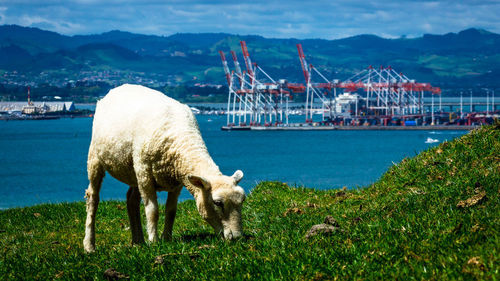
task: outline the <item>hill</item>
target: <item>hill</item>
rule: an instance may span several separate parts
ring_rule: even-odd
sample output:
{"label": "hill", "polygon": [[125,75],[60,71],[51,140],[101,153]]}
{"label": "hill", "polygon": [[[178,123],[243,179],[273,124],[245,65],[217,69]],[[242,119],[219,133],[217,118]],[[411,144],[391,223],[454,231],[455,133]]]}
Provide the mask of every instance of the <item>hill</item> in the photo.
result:
{"label": "hill", "polygon": [[66,36],[38,29],[4,24],[0,29],[0,58],[0,73],[7,72],[0,80],[5,83],[12,71],[26,76],[15,83],[31,82],[63,85],[70,80],[79,80],[104,74],[105,78],[120,83],[119,79],[108,78],[110,72],[131,83],[140,78],[154,84],[202,83],[225,84],[218,49],[227,52],[233,48],[239,55],[242,62],[239,40],[246,40],[252,58],[272,76],[298,82],[303,80],[295,44],[299,43],[303,45],[308,61],[324,72],[328,78],[344,79],[368,66],[389,65],[415,79],[446,88],[481,86],[498,86],[500,70],[500,35],[479,29],[470,29],[459,32],[440,35],[427,34],[417,38],[386,39],[372,35],[362,35],[336,40],[312,39],[275,39],[249,35],[245,36],[221,33],[177,34],[166,36],[140,35],[116,30],[96,35]]}
{"label": "hill", "polygon": [[[245,239],[231,242],[223,241],[213,235],[213,231],[201,218],[192,199],[179,204],[173,242],[139,246],[131,246],[125,202],[113,201],[102,202],[97,215],[97,251],[93,254],[84,254],[82,244],[84,231],[85,209],[84,203],[50,204],[0,211],[0,276],[1,280],[18,279],[100,279],[111,267],[129,279],[218,280],[300,280],[365,279],[372,280],[423,279],[446,280],[450,279],[493,280],[498,276],[500,247],[499,223],[500,141],[500,123],[496,125],[477,129],[462,137],[423,152],[392,167],[373,185],[354,190],[334,190],[322,191],[301,187],[293,187],[277,182],[264,182],[257,185],[248,196],[243,212]],[[327,215],[331,217],[328,222],[338,225],[332,233],[305,238],[311,225],[322,223]]]}

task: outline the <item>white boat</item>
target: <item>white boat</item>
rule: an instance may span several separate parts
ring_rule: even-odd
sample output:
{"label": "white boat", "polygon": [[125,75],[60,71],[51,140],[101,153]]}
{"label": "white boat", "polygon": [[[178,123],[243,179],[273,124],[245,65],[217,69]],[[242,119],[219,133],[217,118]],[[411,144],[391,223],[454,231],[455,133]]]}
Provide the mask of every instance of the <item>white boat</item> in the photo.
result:
{"label": "white boat", "polygon": [[428,144],[432,143],[436,143],[440,141],[437,139],[433,139],[429,137],[428,137],[426,141],[424,142],[426,143],[430,143]]}

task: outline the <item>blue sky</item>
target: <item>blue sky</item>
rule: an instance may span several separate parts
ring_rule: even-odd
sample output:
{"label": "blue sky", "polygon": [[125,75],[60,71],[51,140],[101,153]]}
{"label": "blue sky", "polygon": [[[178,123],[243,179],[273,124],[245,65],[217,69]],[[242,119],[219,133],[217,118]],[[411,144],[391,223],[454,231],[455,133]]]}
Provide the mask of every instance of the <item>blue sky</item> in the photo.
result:
{"label": "blue sky", "polygon": [[411,1],[407,0],[395,1],[382,0],[296,1],[268,1],[256,0],[243,2],[222,0],[218,1],[184,0],[173,1],[147,0],[140,1],[122,0],[0,0],[0,24],[13,24],[40,28],[68,35],[83,34],[95,34],[117,29],[136,33],[162,35],[170,35],[176,33],[222,32],[243,35],[252,34],[275,38],[314,38],[335,39],[361,34],[373,34],[388,38],[393,38],[402,36],[415,37],[426,33],[441,34],[460,31],[472,27],[482,28],[500,34],[500,0],[480,1],[473,0],[465,1]]}

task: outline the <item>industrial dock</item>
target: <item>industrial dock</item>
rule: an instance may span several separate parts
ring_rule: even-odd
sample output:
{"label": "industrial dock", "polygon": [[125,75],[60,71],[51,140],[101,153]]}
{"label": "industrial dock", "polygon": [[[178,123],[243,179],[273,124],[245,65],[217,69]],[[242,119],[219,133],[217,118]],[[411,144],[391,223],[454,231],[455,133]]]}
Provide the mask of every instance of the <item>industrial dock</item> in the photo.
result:
{"label": "industrial dock", "polygon": [[[273,131],[294,130],[468,130],[486,124],[490,124],[500,117],[500,113],[495,102],[494,91],[487,91],[487,100],[485,104],[473,104],[471,92],[469,100],[461,93],[459,102],[442,104],[441,99],[441,89],[428,83],[419,82],[390,67],[368,67],[345,80],[329,79],[311,64],[308,64],[301,44],[297,44],[298,56],[304,75],[304,83],[293,83],[283,79],[274,79],[257,64],[252,62],[245,40],[240,43],[246,70],[242,71],[235,51],[230,51],[233,60],[234,70],[230,71],[224,52],[219,51],[229,90],[227,104],[227,124],[220,129],[225,130],[269,130]],[[290,122],[290,103],[294,94],[305,94],[305,102],[301,109],[301,114],[305,117],[303,122]],[[486,106],[485,110],[477,110],[478,107]]]}
{"label": "industrial dock", "polygon": [[245,130],[268,131],[312,131],[310,130],[319,131],[344,130],[418,130],[424,131],[445,130],[470,130],[475,128],[479,126],[470,126],[466,125],[462,126],[454,125],[445,125],[423,126],[337,126],[333,125],[329,126],[319,126],[297,125],[295,126],[280,126],[282,127],[274,126],[244,126],[223,126],[222,129],[227,131],[236,130]]}

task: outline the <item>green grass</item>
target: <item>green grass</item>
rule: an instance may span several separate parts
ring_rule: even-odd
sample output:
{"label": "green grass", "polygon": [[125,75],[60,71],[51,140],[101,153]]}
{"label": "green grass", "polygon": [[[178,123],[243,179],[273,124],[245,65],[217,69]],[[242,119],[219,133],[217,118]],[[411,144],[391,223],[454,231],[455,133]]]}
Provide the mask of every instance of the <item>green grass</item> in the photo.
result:
{"label": "green grass", "polygon": [[[113,268],[135,280],[170,279],[174,280],[191,279],[224,280],[261,279],[269,280],[376,279],[381,280],[406,279],[460,279],[499,280],[500,214],[499,210],[500,156],[500,124],[476,130],[460,138],[423,152],[392,167],[373,185],[361,189],[320,191],[313,189],[292,187],[278,182],[264,182],[255,187],[248,197],[243,210],[245,239],[229,242],[214,237],[213,231],[200,217],[192,200],[180,204],[174,231],[174,242],[131,247],[125,203],[114,201],[102,202],[98,211],[97,226],[97,251],[93,254],[85,254],[82,247],[85,213],[84,203],[51,204],[0,211],[0,280],[17,279],[103,279],[105,269]],[[322,223],[326,215],[332,215],[339,223],[342,230],[330,236],[304,237],[311,225]],[[485,195],[480,201],[468,207],[458,207],[460,201]]]}

